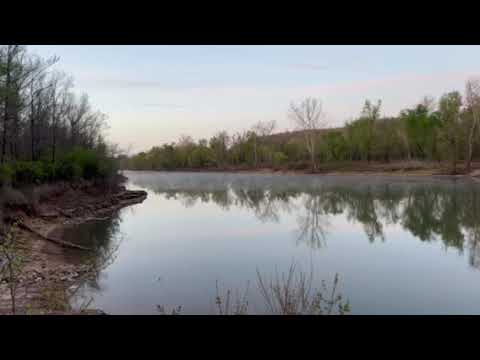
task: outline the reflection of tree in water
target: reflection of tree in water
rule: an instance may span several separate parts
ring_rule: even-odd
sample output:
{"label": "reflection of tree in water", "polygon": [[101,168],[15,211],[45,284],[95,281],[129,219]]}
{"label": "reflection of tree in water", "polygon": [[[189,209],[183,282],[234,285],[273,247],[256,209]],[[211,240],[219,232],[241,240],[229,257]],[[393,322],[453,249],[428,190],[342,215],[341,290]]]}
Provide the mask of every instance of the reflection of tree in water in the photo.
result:
{"label": "reflection of tree in water", "polygon": [[211,199],[212,201],[223,209],[228,211],[233,203],[233,198],[230,192],[226,190],[216,190],[211,192]]}
{"label": "reflection of tree in water", "polygon": [[208,192],[196,190],[185,190],[183,191],[169,191],[165,194],[167,199],[174,199],[179,200],[184,207],[189,208],[194,206],[197,202],[199,200],[204,203],[210,202],[210,195]]}
{"label": "reflection of tree in water", "polygon": [[318,249],[325,245],[326,243],[327,228],[329,227],[328,215],[323,211],[323,203],[321,195],[307,195],[304,200],[302,209],[300,215],[298,215],[297,220],[299,227],[298,232],[297,243],[305,243],[313,249]]}
{"label": "reflection of tree in water", "polygon": [[384,240],[383,227],[382,223],[380,222],[378,208],[380,204],[376,201],[375,196],[370,187],[360,192],[355,192],[347,191],[345,195],[347,199],[346,202],[347,219],[356,221],[363,224],[365,232],[370,242],[372,242],[378,237]]}
{"label": "reflection of tree in water", "polygon": [[232,188],[235,199],[235,205],[252,210],[259,220],[263,222],[271,221],[275,222],[279,222],[281,212],[290,212],[292,207],[291,196],[293,195],[286,192],[278,192],[271,190],[256,188],[258,189],[250,189]]}
{"label": "reflection of tree in water", "polygon": [[376,200],[378,204],[376,211],[378,212],[380,218],[387,224],[394,224],[398,223],[401,219],[400,209],[399,205],[402,199],[402,192],[397,191],[393,190],[389,184],[385,184],[381,189],[376,196]]}
{"label": "reflection of tree in water", "polygon": [[371,184],[351,182],[347,184],[341,184],[336,180],[324,183],[314,177],[280,177],[278,181],[267,177],[244,176],[230,177],[213,177],[197,182],[193,176],[187,181],[175,183],[155,184],[152,188],[154,192],[179,199],[186,206],[191,206],[199,200],[213,202],[226,210],[234,206],[248,209],[262,222],[279,222],[283,213],[298,212],[298,243],[305,243],[314,248],[318,248],[325,244],[328,227],[328,216],[333,215],[344,214],[349,221],[362,224],[367,237],[371,242],[385,239],[384,226],[394,224],[398,225],[422,241],[430,242],[440,239],[446,248],[454,248],[461,252],[468,247],[471,266],[480,267],[480,187],[475,183],[467,181],[428,181],[379,182]]}
{"label": "reflection of tree in water", "polygon": [[478,191],[476,187],[472,187],[472,191],[465,192],[465,197],[464,195],[460,202],[464,204],[465,210],[462,215],[462,220],[467,233],[469,256],[469,262],[472,267],[480,268],[480,196],[480,191]]}
{"label": "reflection of tree in water", "polygon": [[88,271],[76,280],[72,287],[69,290],[69,298],[76,303],[85,302],[91,298],[90,292],[101,292],[100,279],[102,275],[102,271],[115,261],[122,238],[120,231],[121,217],[117,214],[106,220],[90,222],[77,227],[72,228],[66,231],[71,233],[70,238],[74,237],[76,242],[84,244],[94,249],[94,252],[87,255],[81,261],[88,266]]}
{"label": "reflection of tree in water", "polygon": [[480,269],[480,225],[478,225],[468,231],[468,238],[469,258],[469,263],[472,267]]}

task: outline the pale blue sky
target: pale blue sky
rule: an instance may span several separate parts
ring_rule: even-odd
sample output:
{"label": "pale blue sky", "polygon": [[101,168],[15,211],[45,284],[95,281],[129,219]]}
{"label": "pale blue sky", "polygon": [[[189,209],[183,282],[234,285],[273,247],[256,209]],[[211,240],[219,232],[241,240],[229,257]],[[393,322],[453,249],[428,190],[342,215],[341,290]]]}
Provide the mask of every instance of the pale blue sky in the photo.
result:
{"label": "pale blue sky", "polygon": [[154,145],[177,140],[181,134],[189,134],[195,139],[210,137],[215,131],[224,129],[232,132],[247,129],[260,120],[276,120],[280,130],[293,129],[293,125],[287,117],[289,102],[307,96],[322,98],[330,127],[341,125],[348,119],[357,116],[365,99],[382,99],[384,115],[395,115],[403,108],[412,105],[426,95],[438,98],[444,91],[463,90],[465,80],[470,76],[480,75],[480,46],[83,46],[64,46],[29,46],[31,51],[43,56],[59,55],[60,61],[57,67],[75,77],[76,92],[88,92],[93,104],[109,116],[109,139],[135,151],[147,149]]}

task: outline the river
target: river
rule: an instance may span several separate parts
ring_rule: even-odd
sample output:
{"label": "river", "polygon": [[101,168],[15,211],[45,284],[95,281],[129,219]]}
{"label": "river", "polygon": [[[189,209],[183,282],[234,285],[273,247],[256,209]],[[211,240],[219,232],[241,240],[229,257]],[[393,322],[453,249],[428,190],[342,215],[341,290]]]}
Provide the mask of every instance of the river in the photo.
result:
{"label": "river", "polygon": [[96,259],[104,268],[96,278],[84,284],[73,304],[91,299],[89,307],[101,309],[110,314],[158,314],[160,305],[169,310],[181,305],[181,314],[215,314],[217,290],[224,295],[231,288],[233,299],[236,292],[248,299],[248,312],[255,314],[270,313],[259,290],[257,270],[266,279],[274,279],[276,274],[286,273],[293,262],[297,270],[313,274],[313,288],[322,289],[322,279],[331,286],[336,273],[339,277],[337,292],[349,302],[352,314],[480,314],[480,183],[467,179],[450,179],[399,177],[201,173],[127,172],[127,188],[147,190],[149,196],[143,203],[125,208],[111,219],[82,225],[66,232],[66,240],[96,247]]}

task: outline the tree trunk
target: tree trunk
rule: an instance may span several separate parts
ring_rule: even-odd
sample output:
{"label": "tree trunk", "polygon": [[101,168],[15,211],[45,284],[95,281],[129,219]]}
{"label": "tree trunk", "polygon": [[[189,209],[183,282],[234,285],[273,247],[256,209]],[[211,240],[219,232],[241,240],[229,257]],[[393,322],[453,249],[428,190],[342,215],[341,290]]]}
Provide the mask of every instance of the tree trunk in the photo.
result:
{"label": "tree trunk", "polygon": [[9,96],[11,81],[10,66],[11,68],[11,53],[10,46],[8,46],[7,51],[6,73],[5,92],[4,108],[3,115],[3,129],[2,138],[1,161],[2,165],[5,160],[6,151],[7,133],[8,123],[9,111],[8,113],[9,107]]}
{"label": "tree trunk", "polygon": [[465,171],[466,173],[470,173],[471,169],[471,164],[472,146],[470,136],[467,142],[467,146],[465,160],[466,164],[465,165]]}
{"label": "tree trunk", "polygon": [[33,104],[32,107],[32,113],[30,117],[30,126],[31,144],[31,160],[34,161],[35,159],[35,154],[34,149],[35,151],[34,140],[34,121],[33,108]]}
{"label": "tree trunk", "polygon": [[56,124],[54,124],[52,130],[52,157],[51,159],[52,163],[55,163],[56,149]]}
{"label": "tree trunk", "polygon": [[465,159],[466,161],[466,165],[465,169],[467,173],[470,173],[471,169],[471,162],[473,147],[473,142],[474,134],[476,127],[476,122],[477,124],[475,117],[474,117],[470,131],[467,142],[466,155]]}
{"label": "tree trunk", "polygon": [[311,141],[311,160],[312,172],[316,172],[315,154],[314,140],[312,138]]}
{"label": "tree trunk", "polygon": [[255,135],[254,142],[254,167],[257,168],[257,140]]}
{"label": "tree trunk", "polygon": [[56,142],[56,134],[57,120],[56,107],[55,100],[55,96],[54,98],[52,116],[52,145],[51,162],[53,163],[55,162]]}
{"label": "tree trunk", "polygon": [[19,125],[18,112],[13,118],[14,118],[14,120],[12,128],[12,133],[10,147],[10,151],[11,157],[15,160],[19,159],[18,158],[18,141],[19,129]]}
{"label": "tree trunk", "polygon": [[453,151],[452,168],[452,174],[456,174],[457,173],[456,169],[457,157],[457,143],[455,143],[453,147]]}

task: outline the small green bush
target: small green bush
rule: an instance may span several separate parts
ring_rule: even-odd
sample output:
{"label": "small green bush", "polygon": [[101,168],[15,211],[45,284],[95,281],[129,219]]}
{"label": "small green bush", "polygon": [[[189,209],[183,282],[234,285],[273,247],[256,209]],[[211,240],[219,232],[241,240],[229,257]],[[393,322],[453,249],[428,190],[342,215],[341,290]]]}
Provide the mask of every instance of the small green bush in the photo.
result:
{"label": "small green bush", "polygon": [[59,178],[67,180],[76,180],[80,178],[90,179],[98,175],[98,160],[97,155],[92,151],[78,148],[66,154],[59,162],[56,169],[56,174]]}
{"label": "small green bush", "polygon": [[44,178],[43,180],[46,181],[52,181],[56,179],[56,169],[54,164],[50,162],[46,161],[43,161],[41,164],[42,166]]}
{"label": "small green bush", "polygon": [[116,174],[117,170],[117,166],[116,162],[112,159],[103,159],[99,164],[98,173],[99,177],[103,178],[107,178],[112,176],[112,175]]}
{"label": "small green bush", "polygon": [[74,181],[82,178],[87,179],[105,179],[116,174],[118,169],[117,162],[113,159],[99,153],[93,150],[87,150],[78,148],[62,156],[57,163],[53,163],[48,160],[36,161],[19,161],[8,164],[0,165],[0,185],[7,184],[19,185],[32,184],[37,184],[59,180]]}
{"label": "small green bush", "polygon": [[66,180],[77,180],[81,178],[82,176],[82,168],[78,164],[68,160],[65,160],[60,162],[56,165],[55,170],[56,177],[57,179]]}
{"label": "small green bush", "polygon": [[278,166],[283,165],[288,161],[288,159],[287,155],[282,152],[274,152],[273,155],[273,162],[274,166]]}
{"label": "small green bush", "polygon": [[39,183],[43,182],[46,178],[46,176],[41,162],[30,162],[23,161],[14,163],[14,182],[17,184],[22,184]]}
{"label": "small green bush", "polygon": [[3,164],[5,165],[0,165],[0,185],[7,185],[11,183],[13,179],[14,175],[14,171],[12,167],[8,164]]}
{"label": "small green bush", "polygon": [[64,156],[58,163],[55,175],[60,178],[67,180],[72,180],[82,178],[86,179],[105,178],[116,173],[117,167],[114,160],[100,155],[93,150],[86,150],[81,148],[77,148]]}

